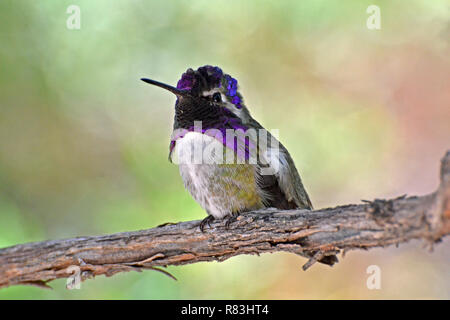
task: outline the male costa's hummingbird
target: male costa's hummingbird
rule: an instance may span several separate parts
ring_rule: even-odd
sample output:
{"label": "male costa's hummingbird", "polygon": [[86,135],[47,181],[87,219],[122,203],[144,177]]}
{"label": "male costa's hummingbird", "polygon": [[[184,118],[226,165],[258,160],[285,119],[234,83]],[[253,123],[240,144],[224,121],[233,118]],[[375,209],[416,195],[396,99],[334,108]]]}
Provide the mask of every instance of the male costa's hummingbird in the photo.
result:
{"label": "male costa's hummingbird", "polygon": [[[141,78],[145,82],[163,88],[175,94],[177,98],[175,105],[174,130],[170,144],[169,161],[174,153],[178,157],[180,173],[186,188],[192,196],[206,211],[208,215],[200,224],[200,228],[203,233],[205,224],[215,219],[227,218],[226,227],[238,213],[270,207],[281,209],[312,209],[311,202],[288,150],[253,118],[244,103],[242,95],[238,91],[237,80],[226,74],[218,67],[206,65],[195,70],[190,68],[183,74],[175,87],[151,79]],[[202,153],[208,148],[213,149],[221,147],[243,161],[197,163],[192,161],[192,147],[196,143]],[[235,140],[230,143],[226,131],[231,129],[246,133],[251,129],[265,134],[271,141],[267,146],[260,146],[258,138],[245,136],[245,142],[238,146]],[[323,257],[320,262],[332,265],[337,260],[335,256]],[[249,149],[257,150],[258,160],[253,162],[249,161]],[[196,129],[196,124],[201,123],[201,129]],[[263,170],[271,167],[275,170]],[[217,133],[210,134],[209,130]],[[259,159],[265,157],[271,159]]]}

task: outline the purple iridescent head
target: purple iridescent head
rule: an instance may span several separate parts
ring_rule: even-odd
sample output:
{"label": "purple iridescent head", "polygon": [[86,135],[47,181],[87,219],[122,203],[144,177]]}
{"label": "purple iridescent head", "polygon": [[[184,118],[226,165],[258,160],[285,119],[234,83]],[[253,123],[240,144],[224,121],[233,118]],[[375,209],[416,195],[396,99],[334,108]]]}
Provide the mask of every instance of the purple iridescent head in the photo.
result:
{"label": "purple iridescent head", "polygon": [[194,121],[205,121],[209,123],[222,122],[224,118],[244,124],[250,119],[250,115],[244,104],[242,96],[238,91],[238,84],[237,80],[222,71],[222,69],[216,66],[205,65],[195,70],[189,68],[181,77],[175,87],[150,79],[141,79],[147,83],[161,87],[173,93],[178,97],[175,106],[176,111],[174,127],[185,127]]}
{"label": "purple iridescent head", "polygon": [[176,85],[178,89],[190,91],[196,95],[206,97],[211,97],[212,100],[218,101],[220,96],[220,100],[231,109],[242,109],[244,105],[242,97],[238,91],[238,84],[236,79],[225,73],[218,67],[207,65],[197,69],[196,71],[190,68],[184,73],[183,73],[181,78]]}
{"label": "purple iridescent head", "polygon": [[[141,79],[145,82],[165,89],[173,93],[177,96],[175,107],[174,128],[174,132],[180,129],[187,131],[195,131],[195,123],[201,122],[202,128],[202,132],[211,129],[218,129],[225,137],[226,130],[230,129],[246,131],[250,126],[255,125],[248,111],[243,102],[242,97],[238,91],[238,85],[237,80],[225,73],[218,67],[207,65],[194,70],[190,68],[181,76],[176,87],[150,79]],[[172,139],[170,148],[172,151],[176,140],[182,136],[177,136]],[[226,146],[230,141],[223,141]]]}

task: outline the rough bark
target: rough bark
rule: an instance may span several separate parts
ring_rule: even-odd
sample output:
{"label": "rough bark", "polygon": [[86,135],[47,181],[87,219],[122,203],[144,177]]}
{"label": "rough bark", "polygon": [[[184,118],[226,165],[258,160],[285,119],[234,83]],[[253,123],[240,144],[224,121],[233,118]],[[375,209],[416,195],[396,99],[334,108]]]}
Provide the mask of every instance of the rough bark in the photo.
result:
{"label": "rough bark", "polygon": [[0,287],[23,284],[29,284],[47,287],[47,282],[59,278],[69,277],[74,271],[73,265],[81,271],[81,280],[99,275],[110,276],[118,272],[148,269],[156,270],[166,273],[163,269],[157,268],[172,265],[180,265],[204,261],[223,261],[233,256],[244,254],[257,254],[284,251],[311,257],[302,268],[306,269],[325,256],[340,253],[355,249],[366,249],[402,243],[414,239],[424,239],[430,246],[450,233],[450,150],[441,162],[441,183],[436,191],[428,195],[408,197],[404,196],[389,200],[381,200],[367,201],[362,204],[354,204],[312,211],[300,210],[289,210],[283,211],[271,209],[243,214],[226,229],[223,221],[211,222],[211,228],[205,228],[205,234],[198,230],[199,221],[191,221],[157,227],[152,229],[108,235],[87,237],[22,244],[6,248],[0,250]]}

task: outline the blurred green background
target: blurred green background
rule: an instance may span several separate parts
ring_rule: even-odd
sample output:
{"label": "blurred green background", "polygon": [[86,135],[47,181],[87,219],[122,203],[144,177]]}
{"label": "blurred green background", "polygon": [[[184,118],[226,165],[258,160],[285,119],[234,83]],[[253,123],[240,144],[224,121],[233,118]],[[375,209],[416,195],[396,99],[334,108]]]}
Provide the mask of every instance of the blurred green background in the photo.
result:
{"label": "blurred green background", "polygon": [[[404,194],[426,194],[438,186],[439,160],[450,147],[450,10],[448,0],[347,1],[128,1],[0,0],[0,248],[24,242],[145,229],[162,223],[205,218],[205,214],[184,189],[177,167],[167,161],[175,101],[173,96],[139,81],[143,76],[174,84],[188,67],[196,68],[206,64],[217,65],[238,80],[247,105],[254,116],[267,128],[280,130],[280,138],[293,157],[316,208]],[[318,265],[306,272],[300,271],[305,259],[284,253],[236,257],[221,263],[205,263],[167,268],[178,278],[176,282],[157,272],[125,273],[83,282],[81,290],[65,290],[65,279],[52,282],[53,291],[23,286],[0,289],[0,298],[49,299],[124,299],[213,299],[388,298],[450,298],[450,246],[448,238],[431,253],[422,248],[419,240],[393,248],[348,253],[335,268]],[[377,264],[382,272],[382,290],[369,290],[366,286],[366,267]],[[77,4],[81,10],[81,30],[69,30],[66,26],[67,6]],[[368,30],[366,8],[372,3],[381,7],[381,30]]]}

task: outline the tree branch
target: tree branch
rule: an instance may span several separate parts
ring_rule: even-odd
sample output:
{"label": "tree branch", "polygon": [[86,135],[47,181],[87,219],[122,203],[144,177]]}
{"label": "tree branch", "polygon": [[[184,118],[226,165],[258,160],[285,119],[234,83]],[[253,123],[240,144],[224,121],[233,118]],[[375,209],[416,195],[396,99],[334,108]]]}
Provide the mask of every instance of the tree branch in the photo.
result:
{"label": "tree branch", "polygon": [[216,221],[202,233],[198,230],[199,221],[183,222],[140,231],[119,233],[110,235],[78,238],[30,243],[0,249],[0,287],[22,284],[29,284],[47,287],[47,282],[59,278],[69,277],[73,272],[73,266],[78,266],[82,280],[99,275],[110,276],[119,272],[135,270],[152,269],[167,273],[158,267],[172,265],[180,265],[205,261],[223,261],[233,256],[244,254],[256,254],[283,251],[311,257],[304,267],[306,269],[325,256],[355,249],[366,249],[402,243],[414,239],[424,239],[431,245],[450,233],[450,151],[448,151],[441,164],[441,182],[439,188],[429,195],[408,197],[404,196],[389,200],[368,201],[363,204],[354,204],[312,211],[302,210],[291,210],[283,211],[271,209],[243,214],[226,229],[223,221]]}

